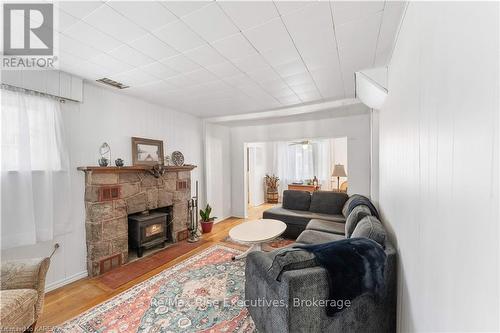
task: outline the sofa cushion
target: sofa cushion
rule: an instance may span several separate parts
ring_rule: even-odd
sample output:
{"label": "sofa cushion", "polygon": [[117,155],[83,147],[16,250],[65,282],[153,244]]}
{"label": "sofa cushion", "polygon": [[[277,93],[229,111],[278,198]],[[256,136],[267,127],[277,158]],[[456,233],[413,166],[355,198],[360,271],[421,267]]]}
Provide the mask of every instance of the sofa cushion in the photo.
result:
{"label": "sofa cushion", "polygon": [[346,220],[345,227],[345,234],[346,238],[352,237],[351,236],[359,221],[366,216],[371,215],[370,209],[367,206],[363,205],[359,205],[354,208],[349,215]]}
{"label": "sofa cushion", "polygon": [[314,219],[318,219],[327,221],[338,222],[344,224],[346,220],[345,219],[341,214],[334,215],[317,213],[312,213],[312,212],[307,216],[309,216]]}
{"label": "sofa cushion", "polygon": [[326,220],[316,219],[311,219],[307,225],[305,230],[314,230],[332,233],[335,234],[343,235],[346,229],[344,223],[330,221]]}
{"label": "sofa cushion", "polygon": [[287,271],[307,268],[317,266],[317,262],[313,253],[305,250],[292,248],[290,247],[277,250],[270,253],[273,257],[273,261],[271,267],[268,268],[268,273],[274,280],[281,281],[281,276],[283,272]]}
{"label": "sofa cushion", "polygon": [[342,210],[342,212],[343,216],[347,218],[349,206],[350,204],[355,198],[361,196],[358,194],[354,194],[350,196],[349,196],[348,200],[344,203]]}
{"label": "sofa cushion", "polygon": [[316,244],[329,242],[344,239],[346,238],[342,235],[324,232],[313,230],[304,230],[299,236],[296,241],[297,243],[308,244]]}
{"label": "sofa cushion", "polygon": [[358,223],[351,236],[351,238],[363,237],[371,239],[375,241],[384,247],[386,238],[386,233],[385,229],[379,220],[375,217],[370,215],[371,216],[366,216],[360,221]]}
{"label": "sofa cushion", "polygon": [[288,209],[306,211],[310,209],[311,200],[311,196],[309,192],[305,191],[285,190],[283,193],[283,205],[282,203],[283,208]]}
{"label": "sofa cushion", "polygon": [[37,290],[31,289],[10,289],[0,291],[0,321],[3,327],[29,327],[35,320],[35,304],[38,298]]}
{"label": "sofa cushion", "polygon": [[332,215],[341,214],[344,205],[348,198],[348,195],[344,193],[329,191],[315,191],[312,195],[311,202],[309,210],[312,212]]}

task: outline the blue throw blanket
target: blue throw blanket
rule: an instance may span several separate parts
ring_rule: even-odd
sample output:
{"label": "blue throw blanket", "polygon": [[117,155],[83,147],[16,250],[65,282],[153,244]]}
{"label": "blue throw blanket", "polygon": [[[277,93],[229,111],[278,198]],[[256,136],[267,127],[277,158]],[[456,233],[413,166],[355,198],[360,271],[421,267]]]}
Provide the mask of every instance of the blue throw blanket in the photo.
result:
{"label": "blue throw blanket", "polygon": [[371,239],[365,238],[350,238],[342,240],[320,244],[304,245],[296,245],[293,247],[304,249],[314,254],[318,263],[327,270],[329,277],[329,301],[326,310],[329,317],[344,309],[332,305],[333,300],[335,304],[344,303],[348,300],[351,301],[355,298],[363,294],[368,293],[376,297],[380,297],[385,289],[384,276],[384,272],[386,260],[386,254],[380,245]]}
{"label": "blue throw blanket", "polygon": [[367,197],[357,194],[355,194],[353,199],[352,200],[349,204],[348,208],[348,212],[347,217],[355,207],[361,205],[366,205],[370,210],[372,215],[378,218],[379,218],[379,214],[377,210],[371,201]]}

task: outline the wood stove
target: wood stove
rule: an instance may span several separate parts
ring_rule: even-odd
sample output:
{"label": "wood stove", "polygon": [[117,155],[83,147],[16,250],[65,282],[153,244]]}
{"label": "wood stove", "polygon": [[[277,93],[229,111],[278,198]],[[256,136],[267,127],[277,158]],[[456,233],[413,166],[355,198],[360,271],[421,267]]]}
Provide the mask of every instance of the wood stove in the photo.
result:
{"label": "wood stove", "polygon": [[128,216],[128,228],[129,250],[134,248],[137,252],[137,257],[142,257],[144,250],[159,245],[165,246],[165,244],[171,241],[169,223],[171,219],[171,209],[166,208],[150,212],[145,214],[141,213]]}

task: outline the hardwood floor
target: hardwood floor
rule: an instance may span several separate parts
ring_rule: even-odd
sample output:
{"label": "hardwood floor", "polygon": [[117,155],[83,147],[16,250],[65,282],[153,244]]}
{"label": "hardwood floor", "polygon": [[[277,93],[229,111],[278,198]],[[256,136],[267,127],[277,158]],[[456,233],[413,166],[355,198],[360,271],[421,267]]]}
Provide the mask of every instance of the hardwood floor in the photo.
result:
{"label": "hardwood floor", "polygon": [[249,209],[248,219],[234,218],[229,218],[214,225],[212,232],[202,236],[207,242],[202,244],[195,249],[117,288],[112,289],[101,283],[95,278],[85,278],[72,283],[50,292],[46,294],[44,307],[42,316],[38,321],[37,327],[49,327],[57,325],[76,316],[94,306],[99,304],[144,280],[159,273],[163,270],[176,264],[186,259],[215,244],[223,242],[226,238],[230,229],[236,225],[246,221],[261,218],[263,211],[273,206],[269,203]]}

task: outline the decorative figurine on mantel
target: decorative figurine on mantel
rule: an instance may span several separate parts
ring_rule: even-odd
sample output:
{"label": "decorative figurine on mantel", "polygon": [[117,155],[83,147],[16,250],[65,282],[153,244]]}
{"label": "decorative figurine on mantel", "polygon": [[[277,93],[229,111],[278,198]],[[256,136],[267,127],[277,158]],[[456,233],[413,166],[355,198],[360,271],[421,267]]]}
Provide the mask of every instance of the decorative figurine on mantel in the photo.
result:
{"label": "decorative figurine on mantel", "polygon": [[166,172],[166,168],[162,165],[160,164],[156,164],[158,165],[154,165],[151,169],[146,170],[151,174],[156,178],[158,178],[161,176]]}
{"label": "decorative figurine on mantel", "polygon": [[111,160],[111,150],[109,145],[105,142],[100,146],[99,151],[100,157],[98,161],[100,167],[107,167]]}
{"label": "decorative figurine on mantel", "polygon": [[184,164],[184,155],[179,151],[174,151],[172,154],[171,159],[172,163],[176,166],[183,166]]}
{"label": "decorative figurine on mantel", "polygon": [[118,167],[123,167],[124,165],[124,160],[120,158],[119,158],[115,160],[115,165]]}

